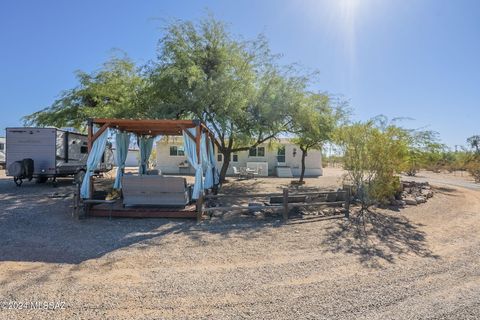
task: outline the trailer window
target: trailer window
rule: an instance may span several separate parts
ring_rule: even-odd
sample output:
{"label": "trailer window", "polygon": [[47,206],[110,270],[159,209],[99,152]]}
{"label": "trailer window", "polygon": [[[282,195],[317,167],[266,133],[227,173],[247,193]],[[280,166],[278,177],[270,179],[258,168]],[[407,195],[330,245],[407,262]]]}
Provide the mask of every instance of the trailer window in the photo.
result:
{"label": "trailer window", "polygon": [[0,151],[3,151],[4,149],[4,144],[2,143],[0,143]]}

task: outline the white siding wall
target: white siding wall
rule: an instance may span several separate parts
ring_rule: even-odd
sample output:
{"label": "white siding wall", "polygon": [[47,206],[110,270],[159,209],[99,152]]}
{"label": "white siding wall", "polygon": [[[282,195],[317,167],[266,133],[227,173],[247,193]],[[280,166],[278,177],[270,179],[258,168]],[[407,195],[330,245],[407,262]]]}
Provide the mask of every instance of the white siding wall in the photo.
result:
{"label": "white siding wall", "polygon": [[[161,169],[162,173],[171,174],[176,174],[188,172],[190,174],[194,173],[193,168],[189,167],[188,170],[183,169],[180,172],[179,164],[187,160],[185,156],[170,156],[170,146],[174,145],[179,146],[183,146],[182,138],[178,137],[170,137],[168,141],[162,140],[157,142],[157,169]],[[243,151],[238,153],[238,162],[231,161],[226,175],[233,175],[233,166],[240,167],[246,167],[248,162],[267,162],[270,177],[275,175],[275,168],[277,165],[277,146],[269,148],[267,144],[260,145],[265,147],[265,157],[249,157],[249,151]],[[299,176],[301,168],[301,151],[299,147],[283,140],[282,143],[285,147],[285,157],[286,165],[290,167],[294,176]],[[306,167],[305,176],[319,176],[323,174],[322,167],[322,159],[320,150],[311,150],[306,158]],[[294,147],[297,155],[293,156]],[[218,162],[220,168],[223,162]]]}
{"label": "white siding wall", "polygon": [[183,139],[180,137],[168,137],[168,140],[162,140],[158,141],[156,145],[157,155],[157,164],[156,168],[167,174],[176,174],[183,173],[194,174],[194,170],[190,165],[188,168],[182,169],[179,168],[179,164],[187,161],[186,156],[170,156],[170,146],[183,146]]}
{"label": "white siding wall", "polygon": [[[139,166],[139,160],[140,156],[139,154],[139,150],[129,150],[127,154],[127,156],[125,164],[126,167],[135,167]],[[117,167],[116,153],[116,150],[114,149],[112,149],[114,157],[114,163]]]}

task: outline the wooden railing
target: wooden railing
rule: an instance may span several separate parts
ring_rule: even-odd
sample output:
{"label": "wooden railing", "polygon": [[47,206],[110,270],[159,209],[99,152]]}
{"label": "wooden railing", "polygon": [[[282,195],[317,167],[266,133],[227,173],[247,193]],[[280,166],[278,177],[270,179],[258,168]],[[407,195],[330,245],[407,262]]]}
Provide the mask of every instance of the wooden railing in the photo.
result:
{"label": "wooden railing", "polygon": [[[209,194],[205,195],[197,200],[197,219],[200,221],[203,214],[215,211],[247,210],[278,209],[282,209],[283,218],[286,222],[289,218],[289,212],[291,208],[298,207],[307,207],[324,206],[343,205],[345,210],[345,217],[349,218],[351,192],[349,188],[338,191],[322,191],[312,192],[290,193],[286,187],[282,193],[263,193],[241,194],[221,194],[217,195]],[[251,199],[260,198],[270,198],[270,204],[274,198],[279,204],[246,206],[242,206],[238,205],[234,206],[220,206],[206,207],[205,204],[208,200],[220,200],[228,198],[234,198],[232,199],[245,198]],[[308,197],[319,197],[323,195],[327,196],[330,195],[335,195],[335,200],[342,194],[344,200],[340,201],[307,201]],[[303,201],[298,201],[300,197],[305,197]]]}

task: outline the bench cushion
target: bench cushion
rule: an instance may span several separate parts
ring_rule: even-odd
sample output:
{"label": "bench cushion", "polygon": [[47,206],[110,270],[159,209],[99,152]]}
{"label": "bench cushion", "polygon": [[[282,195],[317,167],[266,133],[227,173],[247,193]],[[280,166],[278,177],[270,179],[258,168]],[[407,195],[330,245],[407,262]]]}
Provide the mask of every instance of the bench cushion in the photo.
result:
{"label": "bench cushion", "polygon": [[182,177],[170,177],[150,175],[125,175],[122,179],[123,204],[131,206],[136,205],[150,205],[172,207],[183,207],[188,204],[190,200],[189,193],[189,189],[186,183],[186,179]]}

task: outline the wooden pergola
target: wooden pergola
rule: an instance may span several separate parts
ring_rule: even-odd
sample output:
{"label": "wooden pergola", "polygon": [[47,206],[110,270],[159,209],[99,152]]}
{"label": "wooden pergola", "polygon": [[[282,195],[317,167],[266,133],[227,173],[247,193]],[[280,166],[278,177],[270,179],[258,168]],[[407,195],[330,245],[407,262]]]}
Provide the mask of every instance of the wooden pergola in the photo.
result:
{"label": "wooden pergola", "polygon": [[[191,138],[195,140],[197,147],[197,156],[199,159],[200,141],[200,132],[206,132],[215,144],[216,142],[213,135],[206,125],[199,120],[167,120],[163,119],[157,120],[145,119],[120,119],[94,118],[88,120],[88,144],[89,152],[95,140],[108,128],[112,128],[138,135],[148,135],[155,136],[159,135],[172,136],[180,136],[185,129],[196,128],[196,137],[192,136],[189,131],[185,131]],[[100,128],[94,135],[93,130],[93,125],[98,125]]]}
{"label": "wooden pergola", "polygon": [[[161,119],[157,120],[149,119],[121,119],[99,118],[93,118],[88,120],[88,150],[90,153],[93,144],[100,135],[110,128],[126,132],[132,133],[138,136],[160,136],[181,136],[184,132],[194,140],[196,145],[197,163],[201,162],[200,146],[201,134],[205,133],[214,144],[218,144],[213,134],[204,123],[199,120],[173,120]],[[162,210],[160,209],[120,210],[121,208],[114,209],[103,206],[105,209],[97,210],[91,210],[90,212],[97,216],[102,216],[107,215],[105,211],[109,211],[109,215],[113,214],[117,216],[132,217],[190,217],[192,211],[188,207],[184,210]],[[93,192],[93,180],[90,176],[90,198],[92,200]],[[196,134],[192,135],[187,129],[195,128]],[[197,206],[204,200],[201,196],[197,201]],[[100,127],[94,134],[93,130],[94,126]],[[207,142],[207,153],[211,144]],[[193,217],[195,217],[196,208],[193,212]]]}

